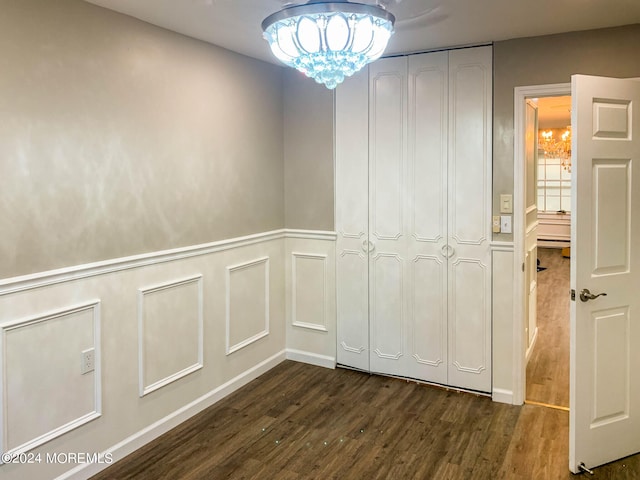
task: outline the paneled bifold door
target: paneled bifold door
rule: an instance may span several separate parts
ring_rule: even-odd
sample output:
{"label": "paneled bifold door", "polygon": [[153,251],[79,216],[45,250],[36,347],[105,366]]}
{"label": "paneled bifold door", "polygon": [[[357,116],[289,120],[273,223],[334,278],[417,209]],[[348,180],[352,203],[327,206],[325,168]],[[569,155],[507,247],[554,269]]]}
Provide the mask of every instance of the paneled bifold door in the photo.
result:
{"label": "paneled bifold door", "polygon": [[338,364],[368,371],[411,378],[483,392],[491,391],[491,264],[490,260],[491,196],[491,46],[382,59],[370,65],[369,70],[345,81],[336,91],[336,177]]}

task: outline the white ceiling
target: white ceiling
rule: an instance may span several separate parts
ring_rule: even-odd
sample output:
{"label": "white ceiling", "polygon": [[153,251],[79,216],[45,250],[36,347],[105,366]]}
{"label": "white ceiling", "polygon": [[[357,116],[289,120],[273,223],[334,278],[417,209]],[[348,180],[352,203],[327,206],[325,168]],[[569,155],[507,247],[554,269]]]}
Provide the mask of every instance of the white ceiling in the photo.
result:
{"label": "white ceiling", "polygon": [[566,126],[571,124],[571,96],[556,96],[552,97],[544,97],[537,99],[539,128],[541,129],[556,128],[566,128]]}
{"label": "white ceiling", "polygon": [[[395,33],[389,43],[387,54],[416,52],[445,47],[483,43],[508,39],[640,23],[640,0],[379,0],[397,17]],[[268,15],[282,8],[287,0],[85,0],[94,4],[132,16],[158,26],[218,45],[236,52],[277,64],[262,36],[261,22]],[[360,3],[376,3],[376,0],[360,0]]]}

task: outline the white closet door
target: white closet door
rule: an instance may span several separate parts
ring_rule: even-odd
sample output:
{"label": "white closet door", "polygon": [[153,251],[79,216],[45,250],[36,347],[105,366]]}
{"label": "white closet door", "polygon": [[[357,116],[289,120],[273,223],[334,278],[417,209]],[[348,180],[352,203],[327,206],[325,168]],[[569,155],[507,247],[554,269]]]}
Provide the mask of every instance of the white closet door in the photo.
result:
{"label": "white closet door", "polygon": [[406,376],[443,384],[447,383],[447,258],[449,251],[447,247],[447,171],[448,93],[448,51],[410,56],[408,62],[408,181],[406,185],[408,215],[407,236],[408,245],[407,266],[409,273],[408,305],[409,325],[407,338],[409,361]]}
{"label": "white closet door", "polygon": [[369,101],[368,86],[369,80],[367,68],[344,81],[335,91],[335,183],[337,246],[336,278],[337,290],[337,363],[355,368],[369,371],[369,290],[368,267],[368,157],[368,111]]}
{"label": "white closet door", "polygon": [[492,84],[491,47],[485,47],[380,60],[368,66],[370,71],[353,76],[336,89],[336,205],[337,257],[338,363],[374,372],[413,378],[464,388],[489,392],[491,388],[491,273],[490,269],[491,207],[491,100]]}
{"label": "white closet door", "polygon": [[369,319],[370,337],[370,367],[373,372],[406,376],[407,353],[406,340],[408,334],[407,299],[410,289],[407,265],[406,205],[407,201],[406,143],[407,133],[407,57],[397,57],[378,61],[370,65],[369,140],[369,221],[370,235],[369,269],[370,313]]}
{"label": "white closet door", "polygon": [[491,173],[492,51],[490,46],[479,48],[454,50],[449,53],[449,128],[448,177],[449,245],[450,249],[449,268],[449,337],[448,342],[449,366],[448,385],[487,392],[491,391],[491,275],[490,250],[491,228]]}

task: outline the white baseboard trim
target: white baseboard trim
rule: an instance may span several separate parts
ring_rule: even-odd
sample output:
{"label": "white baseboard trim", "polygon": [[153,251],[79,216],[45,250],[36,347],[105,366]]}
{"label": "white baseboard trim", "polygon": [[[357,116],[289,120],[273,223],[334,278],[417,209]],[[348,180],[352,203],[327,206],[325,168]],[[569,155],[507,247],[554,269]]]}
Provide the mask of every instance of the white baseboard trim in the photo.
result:
{"label": "white baseboard trim", "polygon": [[502,389],[498,388],[494,388],[492,392],[492,401],[499,403],[513,404],[513,397],[514,399],[513,392],[510,390]]}
{"label": "white baseboard trim", "polygon": [[[216,403],[276,366],[287,358],[289,354],[285,349],[274,355],[190,403],[125,439],[112,447],[101,453],[100,457],[110,453],[115,463],[203,410]],[[79,465],[71,470],[56,478],[56,480],[85,480],[101,471],[110,465],[98,463]]]}
{"label": "white baseboard trim", "polygon": [[293,349],[286,349],[286,359],[299,362],[313,365],[333,369],[335,369],[336,365],[336,359],[333,357],[302,351]]}

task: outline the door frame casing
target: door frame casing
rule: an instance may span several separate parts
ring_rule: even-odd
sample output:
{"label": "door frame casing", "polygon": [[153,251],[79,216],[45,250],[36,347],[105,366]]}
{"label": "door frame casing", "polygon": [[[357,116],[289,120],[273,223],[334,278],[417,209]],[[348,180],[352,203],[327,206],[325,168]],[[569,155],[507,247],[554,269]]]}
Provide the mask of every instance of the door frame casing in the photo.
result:
{"label": "door frame casing", "polygon": [[525,132],[526,99],[533,98],[555,96],[571,96],[571,83],[558,83],[554,84],[514,87],[514,154],[513,205],[514,211],[513,222],[514,266],[513,275],[513,348],[512,381],[513,391],[512,404],[517,405],[522,405],[525,399],[526,387],[526,351],[527,341],[525,337],[525,299],[523,294],[525,281],[522,268],[525,258],[525,204],[526,186],[524,180],[526,155]]}

